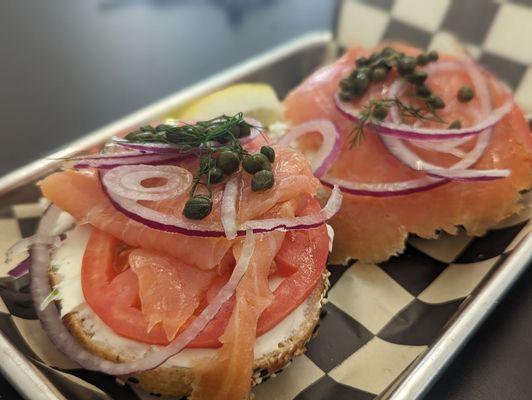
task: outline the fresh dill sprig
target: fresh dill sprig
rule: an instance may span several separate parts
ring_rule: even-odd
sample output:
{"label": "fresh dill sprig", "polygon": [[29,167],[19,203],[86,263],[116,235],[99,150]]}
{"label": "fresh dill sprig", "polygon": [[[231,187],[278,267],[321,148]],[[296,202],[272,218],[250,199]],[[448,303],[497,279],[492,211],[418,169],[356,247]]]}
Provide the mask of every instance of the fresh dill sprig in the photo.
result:
{"label": "fresh dill sprig", "polygon": [[396,107],[402,122],[405,122],[406,118],[410,117],[417,120],[438,122],[439,123],[446,123],[438,114],[435,108],[428,104],[424,107],[419,107],[409,104],[403,103],[398,97],[385,99],[375,99],[371,100],[364,106],[362,111],[359,116],[359,119],[355,126],[349,134],[352,136],[351,147],[361,144],[365,138],[365,130],[368,124],[380,124],[387,116],[391,107]]}
{"label": "fresh dill sprig", "polygon": [[222,116],[204,121],[177,126],[166,124],[161,124],[155,127],[150,125],[142,127],[138,130],[130,133],[125,137],[128,141],[138,143],[157,143],[172,144],[183,153],[189,153],[195,155],[201,164],[194,178],[190,196],[193,197],[199,184],[204,186],[211,195],[211,174],[215,166],[215,155],[225,151],[233,152],[240,158],[249,153],[242,146],[238,139],[242,131],[253,127],[245,121],[241,112],[233,116]]}

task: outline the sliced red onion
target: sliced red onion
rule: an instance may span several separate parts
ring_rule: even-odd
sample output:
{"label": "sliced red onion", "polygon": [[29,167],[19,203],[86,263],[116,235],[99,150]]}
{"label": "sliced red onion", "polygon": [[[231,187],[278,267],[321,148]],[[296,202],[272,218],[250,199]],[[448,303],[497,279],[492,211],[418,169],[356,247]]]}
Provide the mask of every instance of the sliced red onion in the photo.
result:
{"label": "sliced red onion", "polygon": [[[454,180],[467,181],[483,181],[504,178],[510,175],[510,170],[472,170],[468,168],[477,162],[489,144],[491,133],[491,127],[485,132],[480,134],[475,147],[472,151],[465,155],[461,161],[448,168],[435,165],[425,161],[411,150],[399,138],[382,136],[381,139],[389,151],[393,155],[407,166],[418,171],[424,171],[432,176]],[[472,81],[473,87],[480,101],[480,107],[477,120],[482,120],[490,115],[491,108],[490,93],[485,77],[472,62],[464,62],[459,64],[454,62],[435,64],[426,70],[431,73],[444,72],[449,72],[457,69],[466,70]],[[398,79],[392,85],[388,94],[391,98],[398,97],[405,88],[404,82]],[[397,124],[400,120],[397,109],[392,106],[390,117],[393,123]]]}
{"label": "sliced red onion", "polygon": [[23,276],[28,273],[31,263],[31,256],[28,256],[15,267],[12,269],[8,271],[8,275],[16,279],[17,279]]}
{"label": "sliced red onion", "polygon": [[338,128],[329,120],[313,120],[300,124],[278,139],[277,144],[288,146],[297,139],[311,133],[319,133],[322,137],[323,141],[317,153],[312,157],[311,164],[315,176],[319,178],[323,176],[330,168],[338,156],[341,150],[340,133]]}
{"label": "sliced red onion", "polygon": [[151,153],[162,154],[172,154],[174,155],[183,153],[181,149],[176,145],[172,144],[160,143],[141,143],[131,142],[125,139],[114,137],[113,140],[114,143],[120,146],[134,150],[147,152]]}
{"label": "sliced red onion", "polygon": [[144,164],[149,165],[157,165],[170,163],[182,160],[185,156],[177,154],[165,154],[143,153],[138,152],[133,154],[129,153],[116,153],[112,154],[107,157],[91,158],[93,157],[74,159],[65,163],[65,166],[79,169],[86,168],[111,169],[119,166],[126,165]]}
{"label": "sliced red onion", "polygon": [[[48,270],[50,262],[50,252],[46,245],[36,244],[32,247],[31,282],[31,290],[34,306],[43,327],[50,339],[59,350],[86,369],[99,371],[111,375],[124,375],[152,369],[157,367],[182,350],[200,334],[219,311],[225,302],[231,298],[238,284],[248,269],[254,249],[254,238],[252,232],[247,232],[242,252],[229,280],[220,290],[215,297],[194,321],[167,346],[138,360],[124,363],[116,363],[102,358],[86,350],[64,325],[57,307],[52,302],[42,310],[41,306],[49,295],[51,290],[48,275]],[[39,235],[47,235],[52,231],[61,211],[58,207],[52,206],[44,215],[39,225],[38,231]]]}
{"label": "sliced red onion", "polygon": [[[117,210],[123,213],[130,218],[151,228],[172,233],[178,233],[190,236],[209,237],[222,237],[226,235],[222,225],[218,222],[210,222],[194,221],[181,216],[166,214],[147,207],[133,200],[125,198],[107,190],[106,186],[102,185],[105,192]],[[341,194],[339,190],[335,189],[324,208],[315,214],[297,217],[247,221],[238,227],[237,236],[243,236],[249,228],[255,233],[260,233],[279,230],[311,229],[324,223],[339,211],[341,203]]]}
{"label": "sliced red onion", "polygon": [[232,240],[237,236],[238,227],[237,226],[237,204],[239,192],[239,183],[241,179],[240,175],[234,174],[227,182],[224,189],[221,205],[221,220],[227,239]]}
{"label": "sliced red onion", "polygon": [[143,151],[121,151],[119,152],[110,152],[91,154],[74,157],[70,158],[69,161],[75,161],[96,160],[109,160],[126,158],[133,157],[138,157],[147,153]]}
{"label": "sliced red onion", "polygon": [[340,179],[328,177],[324,177],[319,180],[327,187],[339,187],[342,192],[348,193],[354,195],[359,195],[377,197],[390,197],[411,194],[426,191],[442,185],[448,182],[449,180],[426,177],[413,180],[387,183],[365,183],[348,181]]}
{"label": "sliced red onion", "polygon": [[486,181],[504,178],[510,176],[511,171],[507,169],[485,170],[471,170],[467,169],[463,170],[449,170],[435,169],[437,170],[426,169],[425,171],[428,175],[436,177],[445,178],[450,180],[463,181]]}
{"label": "sliced red onion", "polygon": [[[188,190],[192,183],[193,178],[191,173],[186,169],[176,166],[154,166],[141,164],[139,165],[126,165],[117,167],[112,169],[103,175],[102,181],[108,191],[125,198],[133,200],[144,200],[159,201],[173,198],[183,193]],[[142,185],[142,181],[154,178],[161,178],[166,181],[163,185],[154,187],[146,187]]]}
{"label": "sliced red onion", "polygon": [[474,139],[473,135],[468,137],[454,139],[442,140],[411,140],[408,142],[419,148],[420,148],[436,152],[449,154],[454,156],[458,158],[463,158],[467,153],[458,147],[473,139]]}
{"label": "sliced red onion", "polygon": [[290,218],[277,218],[257,220],[244,222],[240,227],[246,229],[251,229],[256,233],[267,232],[277,230],[291,230],[308,229],[320,226],[326,221],[333,217],[341,208],[342,200],[341,192],[338,186],[334,186],[330,196],[324,208],[317,213],[305,216],[301,216]]}
{"label": "sliced red onion", "polygon": [[21,239],[14,244],[6,251],[5,256],[5,262],[8,263],[10,262],[14,255],[22,253],[28,251],[32,245],[37,244],[42,244],[54,247],[58,247],[64,239],[64,236],[46,236],[35,234],[35,235]]}

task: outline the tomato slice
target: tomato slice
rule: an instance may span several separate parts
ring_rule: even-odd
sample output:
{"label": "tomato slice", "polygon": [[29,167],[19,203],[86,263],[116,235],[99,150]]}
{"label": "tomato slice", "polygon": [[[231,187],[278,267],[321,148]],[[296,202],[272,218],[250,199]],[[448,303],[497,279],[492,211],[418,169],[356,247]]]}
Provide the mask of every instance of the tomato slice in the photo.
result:
{"label": "tomato slice", "polygon": [[[122,270],[123,266],[117,267],[117,263],[122,263],[120,255],[124,247],[116,238],[94,228],[83,257],[81,278],[83,291],[86,301],[94,311],[113,331],[122,336],[146,343],[163,345],[168,344],[168,339],[160,323],[148,331],[148,323],[141,311],[140,306],[138,278],[131,269]],[[257,325],[257,336],[261,335],[274,327],[306,299],[320,280],[328,253],[328,238],[325,225],[309,230],[288,232],[279,255],[283,265],[283,271],[291,271],[291,275],[284,279],[274,292],[274,301],[262,314]],[[224,305],[216,316],[205,329],[189,346],[199,348],[216,347],[220,345],[218,339],[224,331],[234,306],[234,297]],[[219,277],[215,279],[200,305],[201,309],[230,277],[230,268],[221,268]],[[306,199],[300,207],[299,216],[319,211],[319,203],[314,199]]]}

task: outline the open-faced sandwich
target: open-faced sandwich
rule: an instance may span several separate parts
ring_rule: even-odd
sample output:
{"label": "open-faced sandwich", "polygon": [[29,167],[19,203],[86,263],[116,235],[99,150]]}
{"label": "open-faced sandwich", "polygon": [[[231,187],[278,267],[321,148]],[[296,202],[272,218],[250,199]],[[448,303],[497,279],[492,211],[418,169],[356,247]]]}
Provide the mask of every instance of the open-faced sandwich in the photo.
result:
{"label": "open-faced sandwich", "polygon": [[[38,184],[51,205],[42,218],[37,234],[32,238],[31,269],[32,295],[43,326],[56,346],[83,367],[126,378],[149,392],[201,399],[246,399],[252,386],[283,367],[304,350],[318,320],[327,283],[325,267],[331,240],[325,223],[341,206],[341,193],[336,189],[323,209],[315,198],[319,183],[306,159],[293,149],[270,144],[258,122],[244,119],[240,114],[230,117],[224,116],[207,121],[145,126],[105,146],[101,152],[67,160],[62,171],[51,174]],[[62,227],[69,218],[71,227],[63,232]]]}
{"label": "open-faced sandwich", "polygon": [[351,258],[371,262],[379,262],[403,251],[408,234],[433,239],[441,230],[454,235],[461,226],[471,235],[481,235],[500,221],[523,208],[520,192],[532,188],[532,137],[522,112],[515,103],[508,88],[464,53],[460,56],[439,54],[434,51],[426,53],[414,48],[398,44],[374,49],[353,48],[337,61],[318,70],[291,92],[285,101],[285,118],[295,127],[280,143],[292,143],[296,141],[305,154],[314,153],[317,175],[325,186],[338,185],[345,194],[342,209],[330,222],[337,233],[330,262],[343,263]]}

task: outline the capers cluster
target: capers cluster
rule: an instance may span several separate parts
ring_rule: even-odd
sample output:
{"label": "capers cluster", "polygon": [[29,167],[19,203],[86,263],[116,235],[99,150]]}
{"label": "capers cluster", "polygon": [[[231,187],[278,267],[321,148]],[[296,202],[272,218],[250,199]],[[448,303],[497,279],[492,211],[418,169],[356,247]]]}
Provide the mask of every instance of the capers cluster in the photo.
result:
{"label": "capers cluster", "polygon": [[273,163],[275,159],[275,153],[274,149],[268,146],[262,146],[260,152],[250,155],[244,155],[242,162],[242,166],[245,171],[253,175],[251,183],[252,191],[259,192],[267,190],[272,188],[274,184],[274,176],[271,170],[271,163]]}
{"label": "capers cluster", "polygon": [[[222,181],[225,176],[231,175],[239,170],[240,166],[247,172],[253,175],[251,183],[251,187],[254,192],[259,192],[267,190],[273,187],[274,181],[274,176],[271,170],[271,164],[275,159],[275,153],[274,149],[268,146],[262,146],[260,152],[253,154],[240,154],[231,150],[224,150],[219,152],[217,157],[212,164],[206,170],[205,174],[209,176],[209,182],[214,184]],[[211,213],[213,204],[210,195],[192,195],[185,204],[183,214],[190,219],[202,219]]]}
{"label": "capers cluster", "polygon": [[372,82],[380,82],[386,80],[390,71],[395,67],[398,73],[406,80],[410,83],[416,86],[416,95],[424,99],[429,107],[433,109],[440,109],[446,106],[439,96],[433,95],[430,89],[424,84],[428,76],[426,72],[417,69],[418,66],[422,66],[434,61],[437,61],[439,56],[435,50],[428,53],[421,53],[416,57],[408,56],[390,47],[385,47],[379,52],[373,52],[369,58],[363,57],[356,58],[356,68],[348,77],[341,80],[339,85],[340,89],[339,97],[343,101],[349,101],[361,97],[368,89]]}

